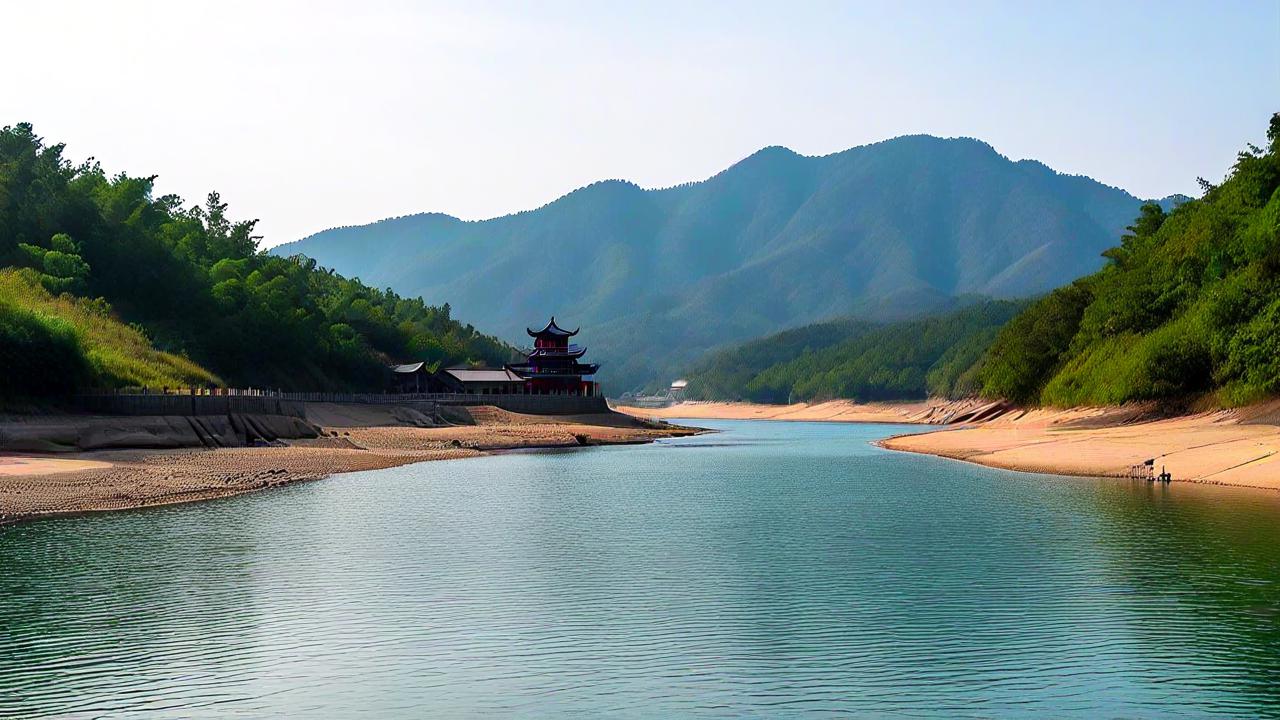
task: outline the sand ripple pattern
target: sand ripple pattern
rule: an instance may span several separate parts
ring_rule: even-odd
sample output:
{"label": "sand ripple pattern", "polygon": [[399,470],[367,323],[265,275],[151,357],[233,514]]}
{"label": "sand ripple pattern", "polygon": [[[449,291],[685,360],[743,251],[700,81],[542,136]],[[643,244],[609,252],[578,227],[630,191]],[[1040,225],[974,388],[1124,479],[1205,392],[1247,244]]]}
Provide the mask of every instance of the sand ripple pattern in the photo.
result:
{"label": "sand ripple pattern", "polygon": [[1280,717],[1280,498],[1246,491],[1031,476],[879,450],[867,442],[897,429],[869,426],[722,422],[727,433],[640,446],[445,461],[363,473],[205,504],[0,528],[0,717],[56,718],[768,717]]}

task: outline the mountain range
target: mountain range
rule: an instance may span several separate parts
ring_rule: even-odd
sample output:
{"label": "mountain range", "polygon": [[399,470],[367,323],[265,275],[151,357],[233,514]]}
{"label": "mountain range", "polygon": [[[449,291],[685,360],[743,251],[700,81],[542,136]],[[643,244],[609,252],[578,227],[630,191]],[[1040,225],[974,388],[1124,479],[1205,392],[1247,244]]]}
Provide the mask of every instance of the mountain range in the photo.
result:
{"label": "mountain range", "polygon": [[483,330],[513,341],[523,339],[525,326],[544,323],[553,313],[561,324],[581,325],[592,358],[604,364],[599,378],[611,394],[666,382],[711,348],[843,315],[890,321],[954,307],[979,297],[1014,298],[1041,294],[1096,270],[1144,201],[1087,177],[1061,174],[1034,160],[1013,161],[975,139],[905,136],[824,156],[803,156],[782,147],[766,147],[705,181],[649,190],[626,181],[608,180],[580,188],[538,209],[483,221],[466,221],[434,212],[323,231],[272,250],[279,255],[303,254],[349,277],[451,307]]}

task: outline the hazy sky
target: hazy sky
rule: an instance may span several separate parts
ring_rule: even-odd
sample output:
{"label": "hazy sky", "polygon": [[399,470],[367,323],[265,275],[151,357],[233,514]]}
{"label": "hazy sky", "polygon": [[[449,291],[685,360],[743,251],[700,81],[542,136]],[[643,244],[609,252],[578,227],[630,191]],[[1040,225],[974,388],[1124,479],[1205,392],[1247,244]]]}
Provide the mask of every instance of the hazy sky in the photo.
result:
{"label": "hazy sky", "polygon": [[1280,109],[1280,2],[1102,3],[677,2],[487,3],[61,2],[42,0],[2,8],[0,125],[30,120],[47,140],[66,142],[72,159],[96,156],[108,170],[159,175],[159,189],[197,202],[210,189],[221,191],[235,217],[257,217],[269,246],[323,229],[421,211],[441,211],[472,220],[535,207],[597,179],[626,178],[649,188],[705,178],[763,146],[781,144],[805,154],[824,154],[905,133],[979,137],[1010,157],[1040,159],[1059,171],[1086,174],[1146,197],[1196,192],[1196,175],[1218,181],[1247,140],[1261,144],[1269,113]]}

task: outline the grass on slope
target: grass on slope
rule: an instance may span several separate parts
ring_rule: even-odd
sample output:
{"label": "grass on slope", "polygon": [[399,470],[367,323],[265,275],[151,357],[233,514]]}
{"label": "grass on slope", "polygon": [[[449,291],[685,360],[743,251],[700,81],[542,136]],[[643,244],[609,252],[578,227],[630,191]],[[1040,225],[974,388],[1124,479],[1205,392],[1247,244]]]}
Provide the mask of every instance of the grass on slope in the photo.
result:
{"label": "grass on slope", "polygon": [[222,385],[221,379],[185,358],[156,350],[141,332],[112,318],[107,304],[63,294],[55,297],[42,287],[34,270],[0,269],[0,393],[7,397],[65,392],[78,388],[135,386],[166,387]]}
{"label": "grass on slope", "polygon": [[1208,185],[1202,199],[1188,201],[1168,213],[1154,205],[1146,205],[1119,245],[1104,254],[1113,261],[1104,269],[1042,298],[1006,326],[992,347],[980,376],[983,394],[1029,404],[1069,406],[1155,400],[1178,403],[1206,397],[1221,405],[1243,405],[1280,393],[1280,113],[1272,118],[1266,149],[1254,147],[1240,154],[1230,176],[1218,186]]}

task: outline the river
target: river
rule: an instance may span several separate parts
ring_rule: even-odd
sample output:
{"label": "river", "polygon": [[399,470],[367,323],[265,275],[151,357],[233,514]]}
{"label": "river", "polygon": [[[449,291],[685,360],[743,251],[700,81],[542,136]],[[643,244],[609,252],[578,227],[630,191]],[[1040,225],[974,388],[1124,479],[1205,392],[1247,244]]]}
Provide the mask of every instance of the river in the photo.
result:
{"label": "river", "polygon": [[724,432],[648,445],[500,455],[360,473],[209,503],[38,522],[0,529],[0,717],[114,718],[119,717],[757,717],[842,715],[932,717],[1280,717],[1280,494],[1225,488],[1030,475],[881,450],[871,440],[922,428],[841,424],[696,421]]}

